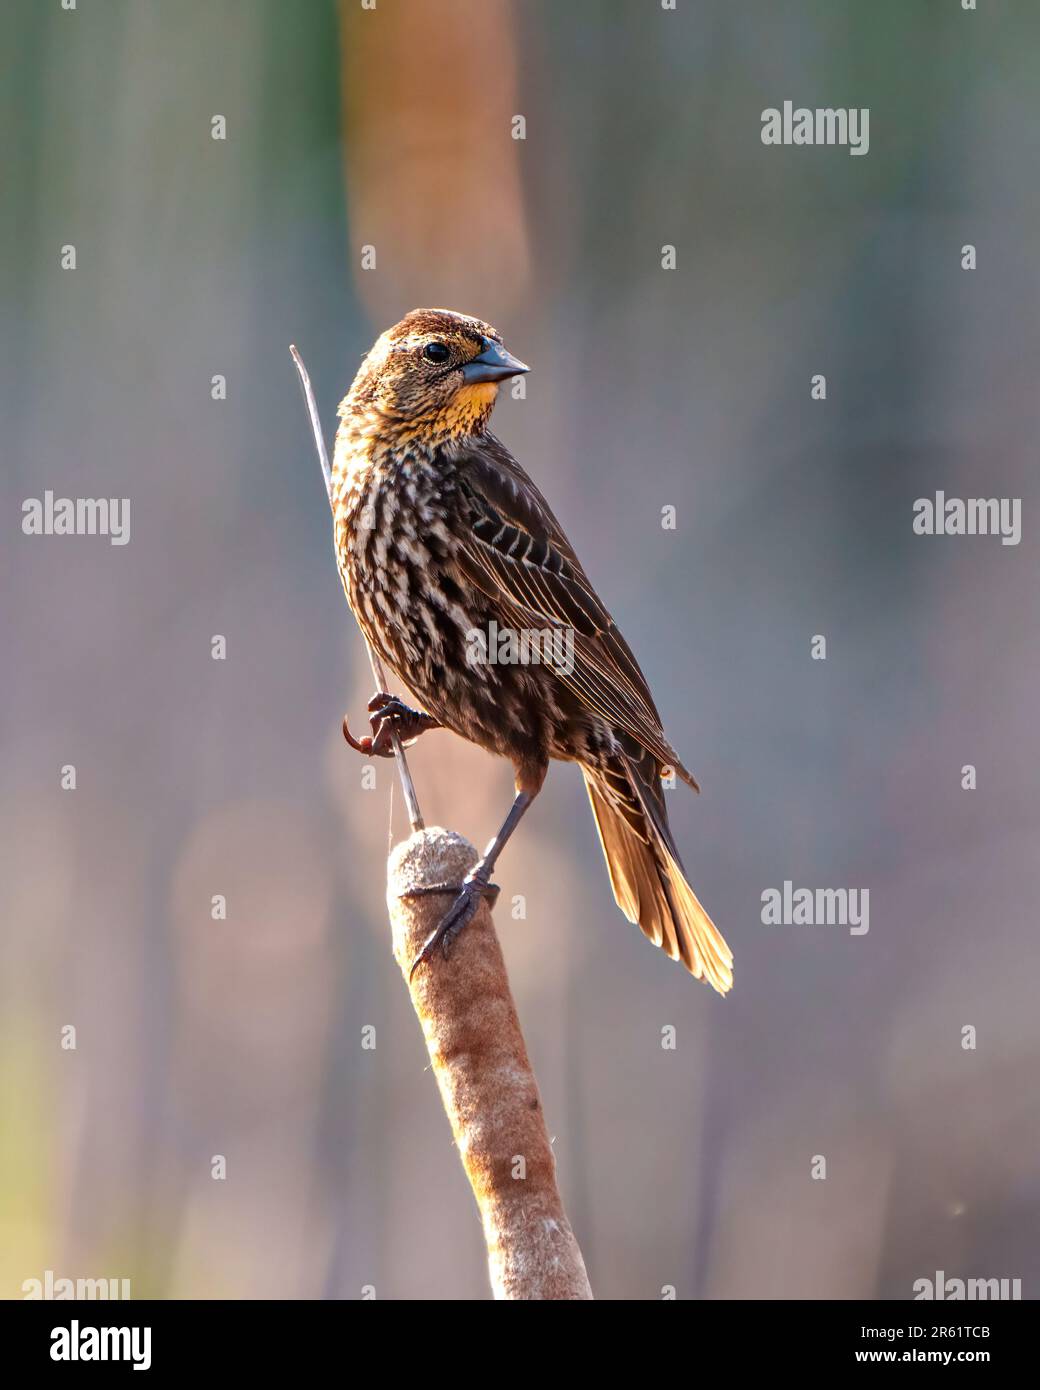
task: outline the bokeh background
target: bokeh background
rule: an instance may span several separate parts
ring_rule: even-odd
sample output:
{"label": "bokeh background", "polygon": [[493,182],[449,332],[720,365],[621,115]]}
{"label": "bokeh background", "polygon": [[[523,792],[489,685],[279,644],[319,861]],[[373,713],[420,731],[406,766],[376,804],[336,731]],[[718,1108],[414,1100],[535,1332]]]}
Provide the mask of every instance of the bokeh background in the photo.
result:
{"label": "bokeh background", "polygon": [[[333,563],[330,518],[287,345],[301,345],[331,435],[336,407],[372,338],[413,306],[445,304],[493,321],[532,370],[522,402],[503,391],[494,426],[544,489],[646,670],[670,735],[705,790],[671,792],[671,816],[692,880],[736,952],[736,988],[724,1002],[652,949],[614,907],[579,775],[559,766],[501,865],[502,903],[525,894],[527,920],[497,919],[555,1143],[562,1190],[599,1297],[911,1297],[913,1280],[935,1274],[1040,1280],[1037,763],[1038,116],[1040,10],[1029,4],[886,0],[681,0],[673,13],[651,0],[327,1],[5,0],[2,11],[2,759],[0,763],[0,1293],[42,1275],[129,1277],[137,1297],[479,1298],[488,1295],[480,1229],[390,947],[382,897],[387,833],[407,828],[388,762],[370,792],[338,729],[345,708],[361,719],[372,681]],[[429,735],[411,759],[427,817],[485,843],[509,804],[511,770],[448,735]],[[130,497],[131,543],[23,536],[20,505],[50,488],[58,495]],[[912,504],[935,493],[1023,498],[1023,542],[915,537]],[[761,110],[795,104],[870,108],[870,153],[762,146]],[[783,884],[870,889],[870,931],[761,925],[761,893]],[[809,399],[813,373],[827,374],[827,401]],[[978,270],[961,270],[963,244],[978,246]],[[812,635],[827,636],[827,661],[810,660]]]}

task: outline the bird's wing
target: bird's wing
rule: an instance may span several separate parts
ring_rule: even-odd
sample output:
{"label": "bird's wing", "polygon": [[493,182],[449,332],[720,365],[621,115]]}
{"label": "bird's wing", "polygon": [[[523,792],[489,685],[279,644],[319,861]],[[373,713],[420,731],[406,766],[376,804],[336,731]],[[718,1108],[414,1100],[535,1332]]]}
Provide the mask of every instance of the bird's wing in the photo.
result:
{"label": "bird's wing", "polygon": [[538,488],[500,443],[489,436],[486,445],[458,460],[458,479],[467,504],[464,517],[467,523],[456,558],[466,577],[499,605],[509,624],[517,628],[567,627],[574,633],[574,667],[568,674],[554,666],[554,673],[588,709],[624,731],[666,765],[672,765],[693,787],[697,785],[665,738],[656,706],[636,659],[585,574],[565,533]]}

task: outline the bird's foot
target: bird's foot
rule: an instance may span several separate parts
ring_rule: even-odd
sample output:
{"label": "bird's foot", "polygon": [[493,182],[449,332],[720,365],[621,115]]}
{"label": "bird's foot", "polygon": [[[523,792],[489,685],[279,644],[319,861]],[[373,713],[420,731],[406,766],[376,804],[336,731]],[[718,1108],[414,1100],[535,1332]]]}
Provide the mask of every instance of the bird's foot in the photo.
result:
{"label": "bird's foot", "polygon": [[351,733],[346,714],[343,720],[343,735],[348,744],[356,751],[366,756],[394,757],[392,734],[396,731],[403,746],[408,746],[429,729],[440,727],[439,721],[433,716],[408,706],[398,697],[378,691],[367,704],[373,735],[356,739]]}
{"label": "bird's foot", "polygon": [[420,964],[429,960],[439,945],[444,956],[448,955],[452,943],[475,914],[482,898],[487,898],[492,908],[500,892],[498,885],[491,883],[488,871],[479,862],[460,884],[445,883],[419,886],[405,891],[401,896],[414,897],[436,894],[456,894],[451,906],[436,928],[427,938],[410,968],[409,979],[413,977]]}

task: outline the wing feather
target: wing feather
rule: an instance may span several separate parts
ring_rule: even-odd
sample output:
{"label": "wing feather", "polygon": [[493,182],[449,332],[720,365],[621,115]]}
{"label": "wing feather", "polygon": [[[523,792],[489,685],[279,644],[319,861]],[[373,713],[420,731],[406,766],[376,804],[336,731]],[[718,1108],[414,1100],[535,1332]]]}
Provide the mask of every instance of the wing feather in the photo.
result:
{"label": "wing feather", "polygon": [[632,652],[586,576],[565,533],[535,485],[498,441],[489,436],[485,446],[457,461],[466,522],[456,559],[468,579],[497,604],[507,624],[517,628],[566,627],[574,632],[574,670],[553,669],[558,678],[589,709],[627,733],[664,765],[672,765],[694,788],[696,784],[666,740],[652,695]]}

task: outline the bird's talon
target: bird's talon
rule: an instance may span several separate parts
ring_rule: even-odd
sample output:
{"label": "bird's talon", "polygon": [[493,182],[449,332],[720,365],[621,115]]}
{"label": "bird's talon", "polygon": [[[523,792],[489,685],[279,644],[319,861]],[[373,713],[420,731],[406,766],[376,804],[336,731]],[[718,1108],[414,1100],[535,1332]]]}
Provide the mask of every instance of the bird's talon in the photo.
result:
{"label": "bird's talon", "polygon": [[355,738],[350,730],[347,714],[343,718],[342,728],[344,739],[352,749],[366,757],[371,756],[375,753],[372,736],[365,735],[360,739]]}
{"label": "bird's talon", "polygon": [[466,876],[461,885],[440,884],[419,886],[405,891],[401,896],[408,897],[451,892],[456,894],[455,900],[435,929],[427,938],[411,966],[409,976],[410,981],[419,966],[429,959],[439,945],[443,956],[447,957],[453,942],[475,914],[482,898],[489,897],[492,906],[498,895],[500,888],[481,877],[478,870]]}
{"label": "bird's talon", "polygon": [[[404,890],[399,896],[407,898],[432,895],[449,895],[458,896],[467,891],[472,883],[468,878],[461,883],[440,883],[424,885],[418,885]],[[483,895],[488,898],[492,906],[500,894],[500,886],[492,882],[483,883]]]}
{"label": "bird's talon", "polygon": [[403,746],[409,746],[422,733],[431,728],[439,727],[439,721],[429,714],[411,708],[398,698],[384,692],[377,692],[368,702],[372,734],[357,739],[351,732],[346,714],[343,720],[343,735],[349,746],[366,757],[375,756],[389,758],[394,756],[393,733],[396,732]]}
{"label": "bird's talon", "polygon": [[431,728],[439,727],[439,721],[427,713],[411,708],[398,697],[382,692],[377,692],[368,703],[370,722],[373,732],[373,751],[383,756],[393,756],[393,732],[397,734],[403,746],[409,746],[422,733]]}
{"label": "bird's talon", "polygon": [[401,701],[395,697],[388,697],[384,703],[374,707],[370,702],[369,707],[370,712],[370,724],[375,732],[380,724],[383,720],[394,719],[402,722],[420,718],[419,712],[407,706]]}

